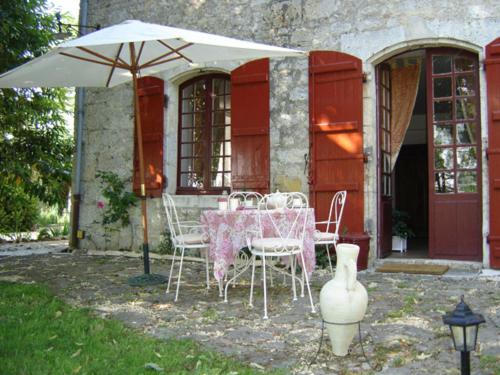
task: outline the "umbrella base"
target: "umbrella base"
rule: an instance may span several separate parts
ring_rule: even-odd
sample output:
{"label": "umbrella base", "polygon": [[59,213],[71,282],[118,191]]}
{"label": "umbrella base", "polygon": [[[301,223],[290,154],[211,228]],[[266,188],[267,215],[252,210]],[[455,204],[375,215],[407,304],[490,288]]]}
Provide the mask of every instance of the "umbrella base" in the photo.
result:
{"label": "umbrella base", "polygon": [[133,276],[135,277],[130,277],[127,281],[127,283],[131,286],[146,286],[153,285],[162,284],[167,282],[167,277],[159,274],[142,274],[144,275]]}

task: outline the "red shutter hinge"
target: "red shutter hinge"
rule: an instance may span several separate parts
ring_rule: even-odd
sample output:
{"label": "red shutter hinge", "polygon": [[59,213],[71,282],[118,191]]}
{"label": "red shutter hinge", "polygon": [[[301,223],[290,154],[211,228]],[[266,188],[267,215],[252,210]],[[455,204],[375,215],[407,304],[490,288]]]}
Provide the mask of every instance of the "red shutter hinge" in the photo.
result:
{"label": "red shutter hinge", "polygon": [[368,78],[367,79],[368,75],[366,72],[362,72],[362,82],[365,83],[367,82]]}
{"label": "red shutter hinge", "polygon": [[489,233],[486,233],[486,241],[488,245],[490,242],[490,237]]}
{"label": "red shutter hinge", "polygon": [[489,159],[489,150],[487,147],[485,151],[486,160],[488,161]]}

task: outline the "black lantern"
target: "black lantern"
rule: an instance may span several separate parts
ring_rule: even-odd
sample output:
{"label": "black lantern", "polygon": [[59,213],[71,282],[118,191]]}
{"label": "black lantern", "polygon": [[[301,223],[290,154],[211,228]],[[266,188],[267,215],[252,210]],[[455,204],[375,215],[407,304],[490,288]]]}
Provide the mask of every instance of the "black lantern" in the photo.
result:
{"label": "black lantern", "polygon": [[455,349],[456,350],[461,352],[461,374],[466,375],[470,374],[470,351],[474,351],[476,346],[479,324],[486,322],[484,318],[481,314],[474,314],[469,307],[464,301],[464,297],[462,294],[460,303],[456,307],[454,311],[443,316],[443,322],[448,325],[449,325]]}

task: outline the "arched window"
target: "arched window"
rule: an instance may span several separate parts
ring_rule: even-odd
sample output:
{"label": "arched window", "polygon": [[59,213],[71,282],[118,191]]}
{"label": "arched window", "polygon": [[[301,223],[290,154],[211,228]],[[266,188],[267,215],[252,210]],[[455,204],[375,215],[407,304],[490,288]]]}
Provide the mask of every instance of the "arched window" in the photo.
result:
{"label": "arched window", "polygon": [[231,119],[230,76],[223,74],[212,74],[197,77],[186,82],[180,86],[179,99],[178,173],[177,192],[187,194],[213,194],[229,188],[231,184]]}

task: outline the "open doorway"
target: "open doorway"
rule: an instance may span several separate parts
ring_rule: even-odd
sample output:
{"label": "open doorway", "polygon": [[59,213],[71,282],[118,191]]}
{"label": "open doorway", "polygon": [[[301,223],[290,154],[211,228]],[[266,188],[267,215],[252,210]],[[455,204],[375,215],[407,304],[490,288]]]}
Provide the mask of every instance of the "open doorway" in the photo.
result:
{"label": "open doorway", "polygon": [[[404,53],[387,60],[378,67],[379,132],[381,198],[380,209],[381,227],[380,256],[428,257],[428,197],[427,122],[425,49]],[[392,225],[394,217],[403,217],[410,231],[410,237],[403,246],[405,252],[395,252],[392,237],[398,231]]]}
{"label": "open doorway", "polygon": [[410,64],[420,62],[420,71],[417,92],[409,124],[393,169],[394,176],[393,181],[393,208],[399,212],[406,214],[408,226],[413,233],[407,241],[407,251],[403,253],[393,252],[393,256],[402,256],[416,258],[428,258],[429,233],[428,228],[428,163],[427,108],[426,104],[427,100],[426,72],[425,57],[425,50],[418,50],[393,58],[393,64],[399,65]]}

